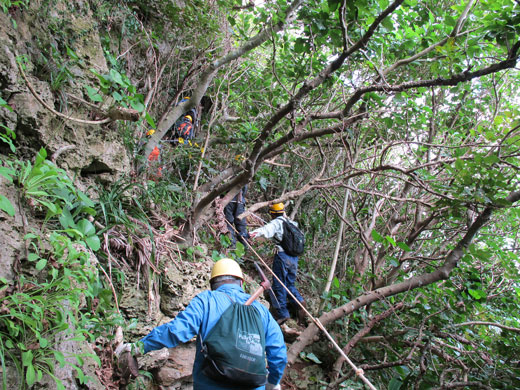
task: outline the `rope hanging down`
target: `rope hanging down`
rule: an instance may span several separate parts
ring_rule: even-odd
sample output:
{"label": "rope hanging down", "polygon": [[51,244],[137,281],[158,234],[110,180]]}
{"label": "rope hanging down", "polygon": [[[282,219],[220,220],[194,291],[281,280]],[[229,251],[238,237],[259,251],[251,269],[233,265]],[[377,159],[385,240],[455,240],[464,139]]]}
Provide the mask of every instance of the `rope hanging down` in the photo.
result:
{"label": "rope hanging down", "polygon": [[[291,297],[300,307],[313,322],[326,336],[342,356],[345,360],[351,367],[357,376],[372,390],[378,390],[371,383],[364,375],[363,369],[357,367],[348,357],[343,351],[330,334],[317,318],[311,315],[309,311],[303,306],[282,282],[272,270],[266,263],[263,259],[252,247],[246,239],[245,241],[247,246],[255,255],[263,265],[269,272],[283,287]],[[235,231],[238,235],[238,232],[233,225],[231,226]]]}

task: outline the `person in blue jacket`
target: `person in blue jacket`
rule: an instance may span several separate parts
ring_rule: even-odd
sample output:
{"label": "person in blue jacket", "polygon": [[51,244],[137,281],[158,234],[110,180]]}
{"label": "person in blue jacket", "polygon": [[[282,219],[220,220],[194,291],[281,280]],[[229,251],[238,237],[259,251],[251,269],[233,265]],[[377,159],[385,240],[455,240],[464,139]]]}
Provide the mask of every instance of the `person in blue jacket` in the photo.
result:
{"label": "person in blue jacket", "polygon": [[[230,298],[236,302],[245,303],[250,296],[243,291],[242,284],[244,279],[239,264],[231,259],[225,258],[216,262],[213,267],[210,280],[211,290],[205,291],[194,297],[185,310],[179,313],[174,320],[153,329],[148,335],[141,339],[145,353],[164,348],[172,348],[197,336],[197,347],[193,370],[194,390],[213,390],[236,389],[239,387],[216,382],[202,373],[203,355],[201,351],[201,337],[203,341],[224,312],[231,304]],[[287,352],[281,329],[266,307],[255,300],[252,304],[260,312],[265,332],[265,350],[268,370],[267,385],[254,389],[281,390],[280,383],[287,361]]]}

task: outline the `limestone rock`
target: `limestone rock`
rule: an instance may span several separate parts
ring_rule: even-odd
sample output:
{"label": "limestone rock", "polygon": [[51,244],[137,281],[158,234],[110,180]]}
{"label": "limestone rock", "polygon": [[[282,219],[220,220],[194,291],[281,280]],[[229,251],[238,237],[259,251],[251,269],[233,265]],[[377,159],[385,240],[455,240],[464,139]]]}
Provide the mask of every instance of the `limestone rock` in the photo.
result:
{"label": "limestone rock", "polygon": [[161,292],[161,309],[167,316],[174,317],[180,311],[182,311],[197,294],[209,288],[209,278],[213,261],[206,261],[204,262],[194,263],[184,262],[177,264],[173,264],[168,267],[164,275],[163,288]]}

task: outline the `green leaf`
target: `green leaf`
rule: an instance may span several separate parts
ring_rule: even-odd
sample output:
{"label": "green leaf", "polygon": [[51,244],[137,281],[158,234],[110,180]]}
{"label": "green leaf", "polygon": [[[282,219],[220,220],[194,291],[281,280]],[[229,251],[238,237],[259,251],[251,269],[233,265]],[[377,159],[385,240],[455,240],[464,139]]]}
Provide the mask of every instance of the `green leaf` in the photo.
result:
{"label": "green leaf", "polygon": [[392,31],[394,30],[394,26],[392,21],[390,17],[386,17],[381,23],[388,31]]}
{"label": "green leaf", "polygon": [[58,218],[63,228],[66,229],[76,227],[74,221],[74,220],[69,210],[70,209],[64,209],[61,214],[59,218]]}
{"label": "green leaf", "polygon": [[41,338],[40,337],[39,342],[41,348],[45,348],[47,347],[49,343],[47,339],[45,338]]}
{"label": "green leaf", "polygon": [[34,253],[28,253],[28,256],[27,257],[30,262],[38,260],[41,257],[38,254]]}
{"label": "green leaf", "polygon": [[402,242],[397,242],[397,246],[402,249],[402,250],[406,252],[410,252],[411,250],[411,249],[406,243]]}
{"label": "green leaf", "polygon": [[335,12],[338,8],[340,4],[340,0],[327,0],[328,7],[330,12]]}
{"label": "green leaf", "polygon": [[155,123],[153,119],[149,114],[150,113],[146,112],[145,117],[145,118],[147,122],[151,127],[155,129],[156,128]]}
{"label": "green leaf", "polygon": [[322,363],[317,357],[314,353],[308,353],[306,356],[306,358],[310,360],[315,363],[320,364]]}
{"label": "green leaf", "polygon": [[340,285],[339,281],[337,277],[334,277],[333,282],[333,284],[335,288],[339,288],[340,286]]}
{"label": "green leaf", "polygon": [[36,377],[34,366],[31,364],[27,367],[26,378],[26,382],[28,386],[32,386],[35,383]]}
{"label": "green leaf", "polygon": [[294,51],[297,53],[301,53],[305,51],[306,47],[305,41],[301,38],[299,38],[295,40]]}
{"label": "green leaf", "polygon": [[3,107],[12,112],[13,112],[13,110],[8,104],[5,100],[0,97],[0,107]]}
{"label": "green leaf", "polygon": [[77,229],[85,236],[91,236],[95,234],[96,232],[94,225],[88,220],[86,219],[81,219],[77,224]]}
{"label": "green leaf", "polygon": [[395,377],[391,379],[389,383],[388,390],[400,390],[401,386],[402,386],[403,382]]}
{"label": "green leaf", "polygon": [[86,86],[87,92],[88,95],[91,101],[96,102],[103,102],[103,100],[100,94],[93,88],[89,86]]}
{"label": "green leaf", "polygon": [[36,266],[35,266],[37,270],[41,270],[46,266],[47,262],[47,260],[45,259],[40,259],[36,264]]}
{"label": "green leaf", "polygon": [[375,229],[371,231],[371,235],[374,240],[375,241],[380,243],[384,243],[385,241],[385,240]]}
{"label": "green leaf", "polygon": [[394,239],[390,236],[386,235],[388,236],[385,236],[386,240],[393,246],[396,246],[396,242],[395,239]]}
{"label": "green leaf", "polygon": [[95,204],[86,194],[79,190],[77,192],[78,197],[89,207],[94,207],[95,205]]}
{"label": "green leaf", "polygon": [[479,290],[468,289],[468,293],[475,299],[478,300],[486,297],[487,295],[485,291]]}
{"label": "green leaf", "polygon": [[485,157],[484,160],[485,163],[491,165],[499,162],[500,160],[498,156],[494,154]]}
{"label": "green leaf", "polygon": [[36,157],[34,165],[36,167],[42,164],[45,160],[47,156],[47,153],[45,149],[43,148],[41,148],[37,154]]}
{"label": "green leaf", "polygon": [[15,212],[14,206],[12,204],[5,196],[0,194],[0,209],[7,213],[10,217],[14,216]]}
{"label": "green leaf", "polygon": [[85,241],[87,243],[88,247],[94,251],[98,251],[100,248],[100,240],[98,236],[94,235],[86,238]]}
{"label": "green leaf", "polygon": [[13,182],[12,176],[14,176],[15,172],[13,169],[6,167],[0,167],[0,175],[7,179],[8,182],[11,183]]}
{"label": "green leaf", "polygon": [[454,27],[456,25],[456,21],[452,16],[448,15],[446,17],[445,23],[447,26]]}
{"label": "green leaf", "polygon": [[458,158],[455,162],[455,166],[458,170],[462,170],[464,168],[465,164],[463,160],[459,159]]}
{"label": "green leaf", "polygon": [[125,85],[123,81],[122,75],[116,70],[115,69],[111,69],[109,72],[109,74],[113,81],[123,86]]}
{"label": "green leaf", "polygon": [[27,366],[32,365],[33,355],[32,351],[29,350],[22,353],[22,362],[23,366]]}
{"label": "green leaf", "polygon": [[145,110],[145,106],[144,105],[140,100],[141,99],[132,99],[130,102],[130,104],[135,110],[139,112],[143,112]]}
{"label": "green leaf", "polygon": [[117,91],[113,91],[115,92],[112,92],[112,97],[118,102],[122,101],[123,100],[123,96],[119,93]]}
{"label": "green leaf", "polygon": [[71,59],[75,60],[79,60],[79,58],[78,56],[70,47],[66,46],[66,49],[67,53]]}

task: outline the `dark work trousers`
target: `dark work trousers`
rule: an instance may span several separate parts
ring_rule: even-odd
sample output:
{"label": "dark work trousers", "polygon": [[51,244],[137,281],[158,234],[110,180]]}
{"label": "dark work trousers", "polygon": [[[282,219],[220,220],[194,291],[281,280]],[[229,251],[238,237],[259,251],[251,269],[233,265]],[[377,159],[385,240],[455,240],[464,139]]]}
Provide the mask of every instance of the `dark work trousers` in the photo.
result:
{"label": "dark work trousers", "polygon": [[233,225],[238,233],[238,239],[244,246],[247,250],[247,245],[245,241],[248,235],[247,230],[247,225],[245,219],[238,218],[238,214],[239,215],[244,212],[245,207],[243,202],[232,201],[228,203],[224,209],[224,214],[227,222],[229,233],[230,231],[233,248],[236,244],[237,237]]}
{"label": "dark work trousers", "polygon": [[[298,257],[290,256],[282,251],[275,254],[272,269],[281,282],[285,285],[298,301],[303,302],[304,300],[296,288],[295,284],[298,266]],[[273,277],[272,289],[278,301],[277,313],[278,315],[276,319],[288,318],[290,315],[288,309],[288,304],[291,303],[295,304],[293,299],[287,292],[283,286]],[[276,302],[274,302],[274,306],[276,307]]]}

